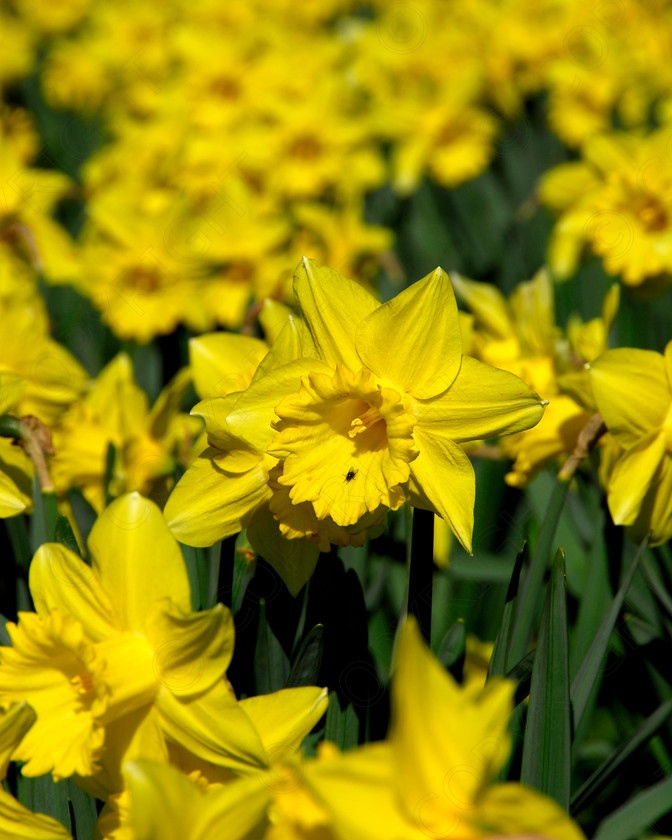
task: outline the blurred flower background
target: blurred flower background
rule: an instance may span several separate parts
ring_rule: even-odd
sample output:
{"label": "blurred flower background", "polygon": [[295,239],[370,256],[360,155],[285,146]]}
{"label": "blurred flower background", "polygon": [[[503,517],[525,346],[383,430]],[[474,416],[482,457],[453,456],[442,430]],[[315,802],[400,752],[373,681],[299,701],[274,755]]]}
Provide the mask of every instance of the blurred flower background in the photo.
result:
{"label": "blurred flower background", "polygon": [[[0,837],[150,838],[227,836],[284,838],[477,837],[502,834],[616,840],[672,834],[672,656],[672,407],[672,4],[666,0],[305,0],[199,0],[0,0],[0,510],[2,537],[0,684]],[[459,764],[475,778],[454,788],[444,780]],[[161,810],[162,790],[186,804],[184,813]],[[125,613],[127,603],[152,605],[147,623]],[[374,802],[387,821],[352,818]],[[65,710],[64,742],[53,710]]]}

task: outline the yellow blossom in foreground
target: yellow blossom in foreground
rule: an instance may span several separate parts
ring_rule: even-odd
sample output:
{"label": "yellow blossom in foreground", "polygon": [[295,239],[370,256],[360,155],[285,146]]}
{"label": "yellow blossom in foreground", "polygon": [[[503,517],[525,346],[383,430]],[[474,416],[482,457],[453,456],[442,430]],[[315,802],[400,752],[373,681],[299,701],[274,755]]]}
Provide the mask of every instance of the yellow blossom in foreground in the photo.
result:
{"label": "yellow blossom in foreground", "polygon": [[609,468],[606,472],[608,506],[615,524],[628,526],[628,532],[638,542],[651,530],[651,544],[661,544],[672,536],[672,341],[666,346],[664,354],[632,348],[622,348],[606,352],[590,365],[589,376],[596,405],[615,444],[609,454]]}
{"label": "yellow blossom in foreground", "polygon": [[409,619],[402,629],[392,681],[392,724],[387,740],[330,757],[319,758],[305,767],[306,783],[330,814],[335,835],[341,840],[386,840],[392,837],[407,840],[423,840],[426,836],[470,840],[496,835],[539,835],[556,840],[582,840],[584,834],[555,801],[518,783],[491,784],[510,752],[509,722],[513,709],[513,682],[493,679],[484,686],[479,678],[460,688],[426,647],[413,620]]}
{"label": "yellow blossom in foreground", "polygon": [[[461,442],[517,431],[535,424],[543,412],[543,402],[516,377],[463,355],[455,300],[449,280],[441,268],[381,306],[368,291],[329,268],[319,268],[304,259],[295,278],[294,291],[303,320],[290,319],[244,391],[201,403],[194,411],[204,418],[211,448],[191,466],[168,501],[165,514],[172,531],[184,542],[203,546],[249,525],[254,514],[269,505],[285,537],[338,543],[344,532],[352,538],[378,524],[387,509],[396,509],[406,502],[439,512],[468,551],[473,525],[474,473]],[[273,537],[270,529],[260,529],[261,554]]]}
{"label": "yellow blossom in foreground", "polygon": [[18,624],[7,624],[13,647],[0,647],[0,706],[28,700],[38,717],[13,756],[25,763],[23,775],[38,776],[51,771],[56,778],[75,774],[81,787],[102,799],[123,789],[121,770],[124,761],[142,757],[165,763],[172,749],[182,749],[187,756],[233,772],[259,772],[295,750],[326,708],[326,692],[316,687],[292,689],[238,702],[225,676],[234,647],[233,616],[221,605],[199,613],[192,612],[187,571],[178,545],[169,533],[156,505],[135,493],[113,502],[95,522],[89,540],[91,567],[61,544],[42,545],[31,563],[29,584],[37,613],[20,613]]}

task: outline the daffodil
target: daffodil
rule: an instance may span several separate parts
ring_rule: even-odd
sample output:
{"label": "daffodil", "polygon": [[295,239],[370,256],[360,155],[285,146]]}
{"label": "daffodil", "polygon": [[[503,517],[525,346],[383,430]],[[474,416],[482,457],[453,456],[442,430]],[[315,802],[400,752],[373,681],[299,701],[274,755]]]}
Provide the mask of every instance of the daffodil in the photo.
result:
{"label": "daffodil", "polygon": [[138,757],[166,763],[171,743],[193,753],[196,758],[240,773],[263,769],[278,757],[295,749],[326,708],[325,692],[318,688],[295,689],[239,703],[225,677],[234,644],[233,619],[222,604],[199,614],[191,611],[188,577],[179,547],[167,529],[157,506],[135,493],[113,502],[95,522],[89,540],[91,567],[61,544],[42,545],[31,563],[29,583],[37,613],[20,613],[18,624],[7,624],[13,646],[0,648],[0,705],[29,701],[38,718],[13,755],[26,763],[21,772],[29,776],[52,772],[56,778],[75,774],[81,786],[102,799],[123,789],[122,762]]}
{"label": "daffodil", "polygon": [[[150,410],[145,392],[136,384],[131,359],[125,354],[120,354],[107,365],[92,384],[87,394],[71,406],[53,432],[55,455],[51,461],[51,470],[57,492],[64,495],[72,487],[80,488],[87,500],[98,513],[103,509],[107,492],[115,496],[137,490],[161,503],[165,500],[172,484],[172,475],[178,461],[187,461],[190,444],[200,429],[200,423],[179,411],[181,401],[191,379],[187,368],[179,372],[163,390]],[[109,446],[114,446],[115,453],[109,487],[104,487]]]}
{"label": "daffodil", "polygon": [[547,271],[541,270],[532,280],[518,284],[508,301],[494,285],[455,276],[454,283],[458,295],[473,314],[470,336],[471,351],[481,360],[514,373],[550,402],[543,417],[535,427],[500,441],[501,450],[515,461],[505,480],[513,486],[524,486],[549,460],[568,456],[575,448],[578,436],[594,412],[584,364],[605,351],[608,346],[608,335],[618,307],[618,286],[614,287],[605,298],[601,318],[595,318],[584,324],[576,315],[569,319],[566,338],[556,324],[552,281]]}
{"label": "daffodil", "polygon": [[392,722],[388,740],[319,759],[304,767],[307,784],[330,814],[336,837],[351,840],[387,840],[391,837],[418,840],[428,836],[472,840],[486,836],[535,834],[559,840],[581,840],[583,833],[556,802],[518,783],[492,784],[510,751],[509,722],[512,712],[513,682],[493,679],[484,686],[479,678],[460,687],[427,649],[412,618],[402,629],[392,681]]}
{"label": "daffodil", "polygon": [[[201,403],[194,411],[204,418],[211,447],[189,469],[167,503],[165,514],[172,531],[184,542],[205,546],[244,527],[262,555],[276,560],[292,590],[297,590],[311,572],[317,555],[305,562],[301,573],[290,578],[295,561],[276,550],[280,533],[292,540],[306,536],[319,546],[356,540],[365,529],[378,526],[385,511],[409,502],[433,510],[442,515],[465,547],[470,551],[473,522],[474,472],[460,442],[523,429],[539,421],[544,403],[516,377],[463,356],[455,301],[449,279],[438,269],[382,307],[369,292],[331,269],[316,267],[304,259],[293,286],[303,320],[290,319],[244,391]],[[269,507],[279,524],[274,526],[267,512]]]}
{"label": "daffodil", "polygon": [[596,405],[615,444],[610,453],[609,468],[606,472],[608,504],[614,523],[627,526],[634,539],[639,541],[651,530],[651,544],[659,544],[672,537],[672,341],[665,348],[664,354],[632,348],[621,348],[607,351],[590,365],[589,377]]}
{"label": "daffodil", "polygon": [[[0,518],[14,516],[29,509],[32,504],[31,494],[32,466],[29,458],[21,448],[14,445],[14,439],[0,437]],[[7,373],[0,373],[0,416],[12,410],[19,402],[25,390],[25,382],[21,377]]]}

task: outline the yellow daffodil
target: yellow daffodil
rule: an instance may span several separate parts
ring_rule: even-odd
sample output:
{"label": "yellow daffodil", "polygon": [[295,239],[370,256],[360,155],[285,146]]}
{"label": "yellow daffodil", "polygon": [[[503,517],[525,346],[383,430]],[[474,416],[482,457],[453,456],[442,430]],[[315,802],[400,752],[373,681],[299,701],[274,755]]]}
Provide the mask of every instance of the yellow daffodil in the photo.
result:
{"label": "yellow daffodil", "polygon": [[664,128],[644,137],[634,133],[615,133],[597,136],[588,141],[582,151],[583,161],[563,164],[544,175],[540,187],[541,201],[561,215],[554,229],[549,249],[549,264],[552,272],[561,279],[569,278],[576,270],[582,249],[586,246],[603,259],[605,270],[610,274],[620,276],[625,284],[637,287],[645,282],[654,289],[668,282],[672,267],[672,251],[670,247],[672,169],[668,152],[671,135],[669,128]]}
{"label": "yellow daffodil", "polygon": [[187,574],[179,547],[168,531],[157,507],[136,493],[122,497],[107,508],[94,525],[89,540],[91,567],[60,544],[43,545],[30,564],[30,587],[37,613],[19,613],[19,623],[7,625],[13,646],[0,648],[0,705],[27,700],[36,711],[37,720],[15,752],[15,758],[26,762],[22,772],[30,776],[51,772],[57,777],[76,775],[81,786],[102,799],[123,789],[121,770],[124,760],[141,757],[165,763],[171,742],[193,753],[196,758],[240,772],[262,769],[287,752],[292,752],[326,709],[325,691],[314,687],[294,689],[238,703],[224,676],[233,652],[233,619],[222,604],[202,613],[191,612]]}
{"label": "yellow daffodil", "polygon": [[589,376],[596,405],[617,448],[611,451],[606,477],[608,504],[614,523],[627,526],[634,539],[639,541],[651,530],[651,544],[660,544],[672,537],[672,341],[665,348],[664,354],[632,348],[623,348],[607,351],[590,365]]}
{"label": "yellow daffodil", "polygon": [[166,518],[175,534],[186,543],[207,544],[249,524],[254,514],[268,502],[286,537],[312,536],[314,540],[335,541],[339,529],[354,529],[354,535],[378,523],[383,512],[408,502],[434,510],[444,517],[464,546],[470,551],[473,522],[474,473],[460,442],[520,430],[536,423],[543,412],[543,402],[516,377],[463,356],[455,301],[449,279],[439,268],[382,307],[365,289],[329,268],[318,268],[304,260],[295,279],[295,295],[304,321],[290,320],[244,392],[204,402],[195,409],[205,420],[211,446],[186,473],[166,506]]}
{"label": "yellow daffodil", "polygon": [[408,620],[401,633],[392,685],[392,725],[387,741],[319,759],[304,767],[307,784],[330,813],[335,834],[344,840],[387,840],[391,837],[417,840],[430,836],[472,840],[493,835],[539,835],[557,840],[582,840],[583,833],[555,801],[517,783],[491,785],[510,752],[509,721],[512,712],[513,682],[492,679],[483,687],[481,679],[459,687],[426,647],[413,620]]}
{"label": "yellow daffodil", "polygon": [[[17,840],[71,840],[71,835],[59,822],[48,816],[31,812],[18,802],[0,786],[0,836]],[[0,781],[6,777],[8,765],[16,748],[34,723],[36,716],[34,711],[25,702],[10,707],[7,711],[0,712]]]}
{"label": "yellow daffodil", "polygon": [[[119,354],[99,375],[84,398],[74,403],[63,417],[53,434],[55,454],[51,461],[51,470],[57,492],[62,494],[77,486],[98,513],[103,510],[107,491],[114,496],[137,490],[162,504],[170,489],[176,462],[181,460],[186,463],[190,444],[200,429],[200,423],[179,412],[179,408],[190,379],[189,371],[185,369],[179,372],[161,393],[150,410],[145,392],[135,383],[132,362],[126,354]],[[104,486],[107,466],[107,452],[111,445],[116,449],[109,488]]]}
{"label": "yellow daffodil", "polygon": [[578,436],[594,412],[583,364],[606,350],[609,332],[618,307],[618,286],[607,294],[603,307],[602,318],[595,318],[585,324],[575,316],[569,320],[567,339],[556,325],[553,295],[553,283],[547,271],[541,271],[530,281],[519,284],[507,300],[495,286],[454,276],[454,285],[459,298],[467,304],[474,318],[470,331],[471,351],[481,360],[514,373],[550,402],[543,417],[535,427],[504,439],[500,444],[503,452],[514,459],[512,471],[505,478],[512,486],[524,486],[551,459],[569,455],[575,448]]}
{"label": "yellow daffodil", "polygon": [[[0,518],[14,516],[27,510],[32,506],[31,487],[33,469],[29,458],[21,448],[14,445],[14,439],[10,438],[0,437]],[[21,399],[25,390],[25,381],[20,377],[13,374],[0,373],[0,416],[12,411]]]}

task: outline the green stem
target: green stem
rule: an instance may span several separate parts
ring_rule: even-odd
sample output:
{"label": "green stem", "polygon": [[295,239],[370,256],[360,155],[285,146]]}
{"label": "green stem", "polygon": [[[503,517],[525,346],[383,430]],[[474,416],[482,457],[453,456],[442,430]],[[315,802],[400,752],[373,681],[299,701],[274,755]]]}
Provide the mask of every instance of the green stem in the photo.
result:
{"label": "green stem", "polygon": [[420,630],[425,640],[429,645],[431,634],[432,586],[433,570],[433,546],[434,516],[432,512],[414,508],[413,517],[408,583],[408,613],[416,617]]}

